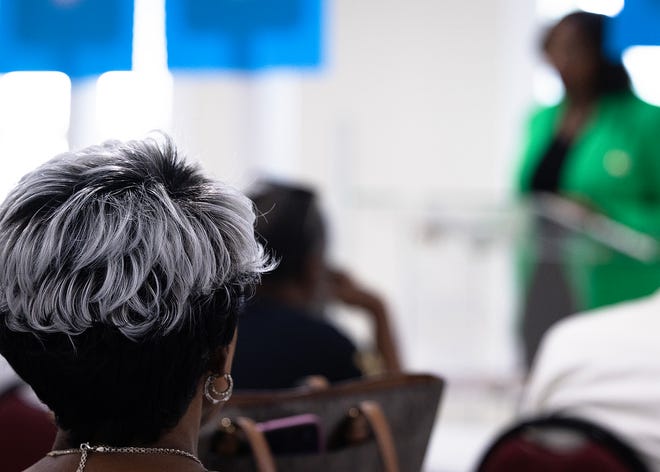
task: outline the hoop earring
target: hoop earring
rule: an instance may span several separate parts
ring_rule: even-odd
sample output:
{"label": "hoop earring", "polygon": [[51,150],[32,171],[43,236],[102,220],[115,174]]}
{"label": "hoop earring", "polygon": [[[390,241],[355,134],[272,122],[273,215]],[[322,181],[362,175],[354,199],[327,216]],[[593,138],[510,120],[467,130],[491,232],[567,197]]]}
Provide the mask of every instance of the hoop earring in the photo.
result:
{"label": "hoop earring", "polygon": [[218,374],[212,374],[207,377],[204,388],[204,395],[207,400],[213,404],[216,404],[222,402],[227,402],[231,398],[233,391],[233,380],[230,374],[223,374],[222,376],[227,383],[227,388],[222,391],[218,391],[215,387],[214,382],[221,376]]}

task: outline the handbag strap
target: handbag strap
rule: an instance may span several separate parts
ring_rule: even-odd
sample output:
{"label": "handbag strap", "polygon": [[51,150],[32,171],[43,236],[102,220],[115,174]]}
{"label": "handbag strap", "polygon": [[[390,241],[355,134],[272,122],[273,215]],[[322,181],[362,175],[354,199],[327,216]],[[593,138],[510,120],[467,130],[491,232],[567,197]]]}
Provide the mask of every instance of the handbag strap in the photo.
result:
{"label": "handbag strap", "polygon": [[[384,472],[399,472],[399,464],[394,439],[388,422],[380,405],[374,401],[361,401],[358,407],[366,419],[374,435],[381,459],[383,464]],[[276,464],[272,452],[262,431],[258,429],[254,421],[245,417],[238,417],[235,422],[244,432],[253,454],[258,472],[277,472]]]}
{"label": "handbag strap", "polygon": [[367,420],[374,434],[379,451],[383,464],[385,472],[399,472],[399,463],[393,436],[388,422],[381,407],[377,402],[368,400],[360,402],[359,407],[360,410]]}
{"label": "handbag strap", "polygon": [[251,419],[244,417],[238,417],[235,421],[245,434],[247,440],[251,448],[258,472],[276,472],[276,466],[272,453],[263,433],[256,427],[256,423]]}

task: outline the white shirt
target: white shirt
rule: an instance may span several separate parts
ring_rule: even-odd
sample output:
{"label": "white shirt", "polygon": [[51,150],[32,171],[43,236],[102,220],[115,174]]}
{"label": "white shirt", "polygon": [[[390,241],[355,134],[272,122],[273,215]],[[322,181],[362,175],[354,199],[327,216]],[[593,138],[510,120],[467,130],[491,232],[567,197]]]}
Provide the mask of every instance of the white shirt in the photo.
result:
{"label": "white shirt", "polygon": [[571,317],[555,325],[545,336],[534,364],[521,406],[521,413],[526,416],[559,411],[568,414],[592,420],[608,428],[638,450],[653,470],[660,471],[660,291],[652,296],[637,301],[620,304]]}

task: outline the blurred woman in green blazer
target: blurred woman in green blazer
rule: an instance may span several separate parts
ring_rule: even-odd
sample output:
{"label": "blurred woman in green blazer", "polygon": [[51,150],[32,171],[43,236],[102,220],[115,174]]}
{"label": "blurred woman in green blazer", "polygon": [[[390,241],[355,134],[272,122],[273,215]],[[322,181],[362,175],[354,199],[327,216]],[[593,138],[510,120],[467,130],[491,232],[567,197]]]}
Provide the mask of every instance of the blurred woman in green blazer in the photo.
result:
{"label": "blurred woman in green blazer", "polygon": [[[585,216],[596,212],[637,231],[660,239],[660,109],[638,99],[631,91],[628,76],[622,65],[611,63],[602,51],[604,16],[580,12],[568,15],[549,31],[543,45],[547,58],[560,75],[565,88],[565,98],[559,105],[537,110],[530,120],[526,146],[519,169],[517,187],[521,195],[551,194],[567,198],[583,206]],[[575,311],[593,308],[650,294],[660,285],[660,261],[654,258],[641,261],[584,237],[563,237],[561,247],[548,256],[541,247],[553,239],[547,236],[548,223],[536,221],[537,237],[522,259],[527,277],[523,327],[528,362],[532,358],[542,334],[554,321]]]}

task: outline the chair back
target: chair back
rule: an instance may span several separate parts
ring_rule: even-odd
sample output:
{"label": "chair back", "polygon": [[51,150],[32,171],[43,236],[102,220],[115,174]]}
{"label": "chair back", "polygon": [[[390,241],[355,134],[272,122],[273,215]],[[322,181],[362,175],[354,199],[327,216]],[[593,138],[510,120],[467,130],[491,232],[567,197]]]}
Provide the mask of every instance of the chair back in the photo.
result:
{"label": "chair back", "polygon": [[648,468],[635,449],[613,433],[600,425],[581,418],[552,415],[529,419],[519,423],[500,434],[483,456],[477,468],[477,472],[521,472],[525,471],[546,472],[569,472],[588,471],[611,472],[650,472]]}

